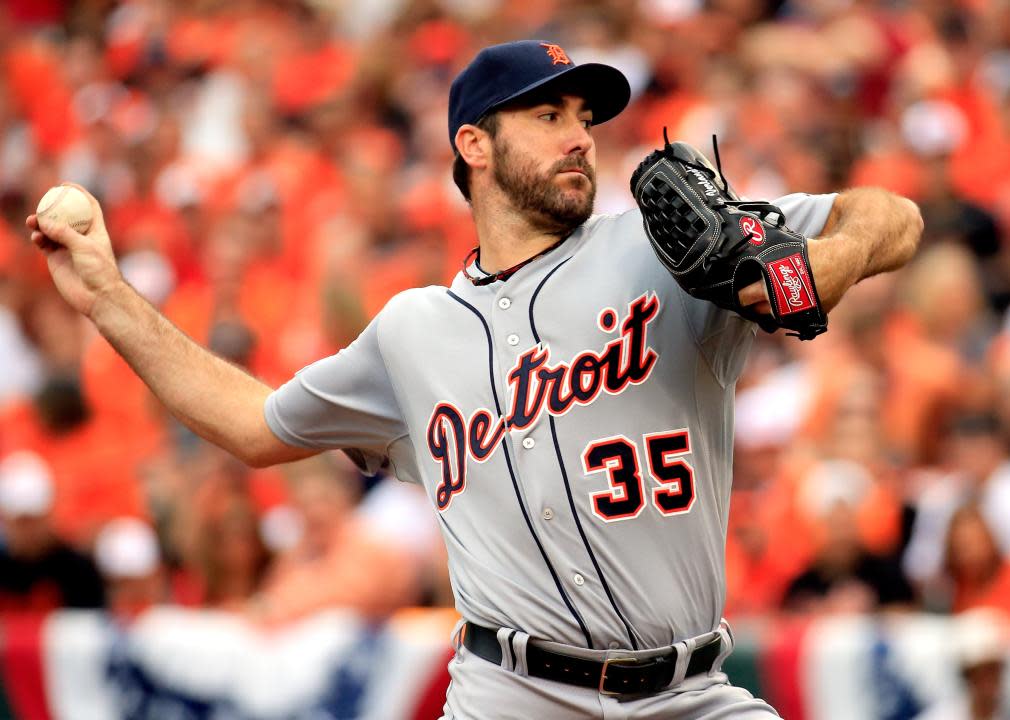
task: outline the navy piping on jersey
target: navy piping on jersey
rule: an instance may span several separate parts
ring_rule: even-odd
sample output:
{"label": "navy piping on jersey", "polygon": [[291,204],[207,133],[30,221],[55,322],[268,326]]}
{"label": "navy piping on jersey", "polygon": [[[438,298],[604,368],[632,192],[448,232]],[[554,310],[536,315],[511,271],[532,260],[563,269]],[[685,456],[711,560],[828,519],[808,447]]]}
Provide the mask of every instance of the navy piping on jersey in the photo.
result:
{"label": "navy piping on jersey", "polygon": [[[541,542],[535,531],[526,508],[523,502],[515,473],[513,469],[507,444],[503,442],[502,447],[507,467],[518,503],[529,531],[535,542],[563,600],[582,631],[589,649],[594,649],[590,632],[562,586],[558,575],[553,567]],[[497,393],[494,374],[493,345],[490,330],[484,317],[474,306],[467,302],[450,290],[447,290],[447,294],[475,314],[483,326],[486,336],[489,354],[489,373],[491,388],[497,413],[502,418],[501,408]]]}
{"label": "navy piping on jersey", "polygon": [[[639,650],[637,641],[630,625],[618,606],[590,544],[584,530],[575,505],[568,476],[562,455],[556,430],[555,419],[552,415],[548,414],[548,419],[558,463],[561,473],[570,508],[579,534],[599,578],[603,589],[613,609],[625,627],[632,649]],[[550,277],[567,262],[573,258],[569,257],[553,268],[543,279],[532,294],[529,306],[529,317],[531,330],[535,341],[540,344],[541,340],[536,328],[534,317],[534,304],[540,292]]]}

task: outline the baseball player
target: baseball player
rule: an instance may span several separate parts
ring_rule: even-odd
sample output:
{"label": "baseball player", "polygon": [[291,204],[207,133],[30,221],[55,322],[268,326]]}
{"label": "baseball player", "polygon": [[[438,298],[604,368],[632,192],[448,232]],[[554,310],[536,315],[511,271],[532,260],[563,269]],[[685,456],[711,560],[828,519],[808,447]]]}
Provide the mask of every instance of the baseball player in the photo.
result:
{"label": "baseball player", "polygon": [[[724,595],[723,563],[732,467],[734,386],[756,331],[756,323],[685,292],[653,252],[639,211],[592,217],[596,153],[591,127],[615,117],[629,101],[629,85],[618,69],[598,64],[576,65],[556,43],[525,41],[485,48],[456,79],[450,94],[449,137],[457,156],[453,176],[470,203],[480,242],[450,286],[412,289],[394,297],[349,347],[304,369],[275,391],[201,348],[170,324],[124,282],[116,267],[99,209],[87,235],[29,216],[33,240],[46,252],[54,281],[66,300],[88,317],[182,422],[252,465],[263,466],[341,447],[367,472],[388,466],[397,477],[424,486],[445,537],[459,623],[445,718],[774,718],[771,707],[730,684],[720,668],[734,641],[721,615]],[[825,311],[861,278],[898,267],[913,254],[922,226],[915,204],[880,190],[855,190],[824,196],[791,195],[776,203],[792,229],[809,238],[810,264]],[[740,306],[759,311],[771,308],[765,285],[755,282],[740,290]]]}

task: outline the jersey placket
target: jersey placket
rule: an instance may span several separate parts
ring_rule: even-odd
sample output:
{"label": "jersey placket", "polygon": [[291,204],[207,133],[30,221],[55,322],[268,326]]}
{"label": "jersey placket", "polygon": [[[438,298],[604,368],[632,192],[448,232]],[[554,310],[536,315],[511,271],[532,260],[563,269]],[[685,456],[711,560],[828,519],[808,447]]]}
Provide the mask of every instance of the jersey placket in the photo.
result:
{"label": "jersey placket", "polygon": [[[608,645],[611,649],[619,647],[639,648],[639,637],[618,605],[587,534],[586,519],[580,515],[578,504],[578,489],[571,484],[580,482],[580,468],[566,461],[559,442],[557,424],[565,422],[565,417],[555,417],[545,409],[540,425],[544,440],[543,447],[554,461],[555,481],[549,485],[559,495],[544,512],[559,519],[552,529],[558,531],[564,524],[564,536],[558,536],[558,546],[571,549],[571,566],[567,581],[575,586],[575,593],[585,603],[589,601],[597,629],[607,626],[606,635],[625,638],[620,642],[611,641]],[[543,305],[538,303],[542,291],[553,282],[561,282],[561,277],[554,278],[572,258],[571,256],[558,263],[539,279],[529,301],[527,322],[533,341],[539,345],[542,341],[536,318],[544,319]],[[573,362],[576,352],[574,347],[553,348],[550,365]],[[592,343],[575,342],[579,350],[590,347]],[[581,548],[585,554],[581,556],[574,548]],[[619,621],[620,626],[611,626],[612,621]]]}
{"label": "jersey placket", "polygon": [[499,369],[499,392],[504,402],[503,410],[509,430],[506,434],[506,440],[516,461],[515,471],[523,499],[534,519],[544,519],[545,514],[553,518],[553,509],[532,507],[527,492],[525,480],[528,473],[521,470],[531,464],[531,453],[542,452],[538,445],[540,439],[537,433],[540,422],[539,417],[526,427],[519,429],[512,429],[512,410],[516,401],[515,388],[510,377],[517,366],[520,356],[534,348],[534,342],[526,321],[528,310],[528,292],[523,294],[519,279],[513,279],[511,284],[502,284],[492,304],[490,322],[495,354]]}
{"label": "jersey placket", "polygon": [[[541,286],[542,277],[513,278],[499,288],[491,306],[490,324],[496,358],[499,368],[500,393],[504,403],[503,411],[509,428],[505,440],[514,459],[513,470],[520,494],[543,548],[569,600],[580,607],[587,602],[585,594],[593,591],[594,574],[572,564],[568,553],[559,558],[558,549],[565,546],[559,535],[564,535],[567,529],[561,525],[572,525],[568,500],[562,496],[550,497],[561,485],[553,483],[545,486],[531,487],[528,481],[549,466],[553,477],[559,471],[554,467],[555,453],[552,435],[549,430],[546,407],[540,408],[528,426],[513,429],[512,425],[516,388],[512,376],[522,356],[538,350],[538,340],[534,336],[529,317],[531,289]],[[587,635],[587,643],[592,647],[593,641]],[[576,614],[581,615],[583,610],[575,609]]]}

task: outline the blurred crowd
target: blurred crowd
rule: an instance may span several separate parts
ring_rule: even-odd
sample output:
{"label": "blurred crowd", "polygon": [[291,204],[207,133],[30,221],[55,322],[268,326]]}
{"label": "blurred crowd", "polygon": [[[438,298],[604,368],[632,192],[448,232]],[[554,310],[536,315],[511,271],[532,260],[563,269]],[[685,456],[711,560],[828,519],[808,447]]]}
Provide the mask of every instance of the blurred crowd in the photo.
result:
{"label": "blurred crowd", "polygon": [[920,254],[906,270],[860,283],[831,316],[831,332],[811,344],[762,333],[738,388],[736,470],[727,554],[728,616],[893,610],[953,613],[984,607],[1010,612],[1010,230],[1010,1],[756,0],[370,0],[367,4],[321,0],[9,0],[0,11],[0,610],[106,606],[127,619],[154,602],[233,609],[261,622],[281,622],[333,604],[380,616],[404,605],[452,603],[432,512],[418,489],[389,478],[364,478],[339,454],[274,469],[253,471],[191,435],[164,411],[108,345],[58,298],[22,224],[45,190],[63,179],[82,183],[98,196],[125,276],[190,336],[273,384],[348,343],[393,294],[411,286],[448,283],[475,240],[466,205],[452,183],[446,115],[449,82],[482,45],[539,36],[561,44],[576,62],[601,61],[621,67],[633,86],[633,103],[619,119],[597,128],[599,212],[631,208],[627,179],[640,158],[660,141],[663,127],[706,150],[715,132],[726,174],[743,195],[762,198],[864,185],[886,186],[919,202],[927,225]]}

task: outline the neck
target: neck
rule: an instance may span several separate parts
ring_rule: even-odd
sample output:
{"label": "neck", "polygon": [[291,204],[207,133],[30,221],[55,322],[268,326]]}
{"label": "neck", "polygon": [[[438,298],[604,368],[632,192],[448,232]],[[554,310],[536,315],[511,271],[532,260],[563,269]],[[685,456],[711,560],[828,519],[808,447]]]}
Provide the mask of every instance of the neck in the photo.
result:
{"label": "neck", "polygon": [[568,228],[548,228],[512,208],[493,203],[474,204],[473,212],[480,251],[480,266],[485,272],[494,273],[511,267],[543,251],[570,233]]}

